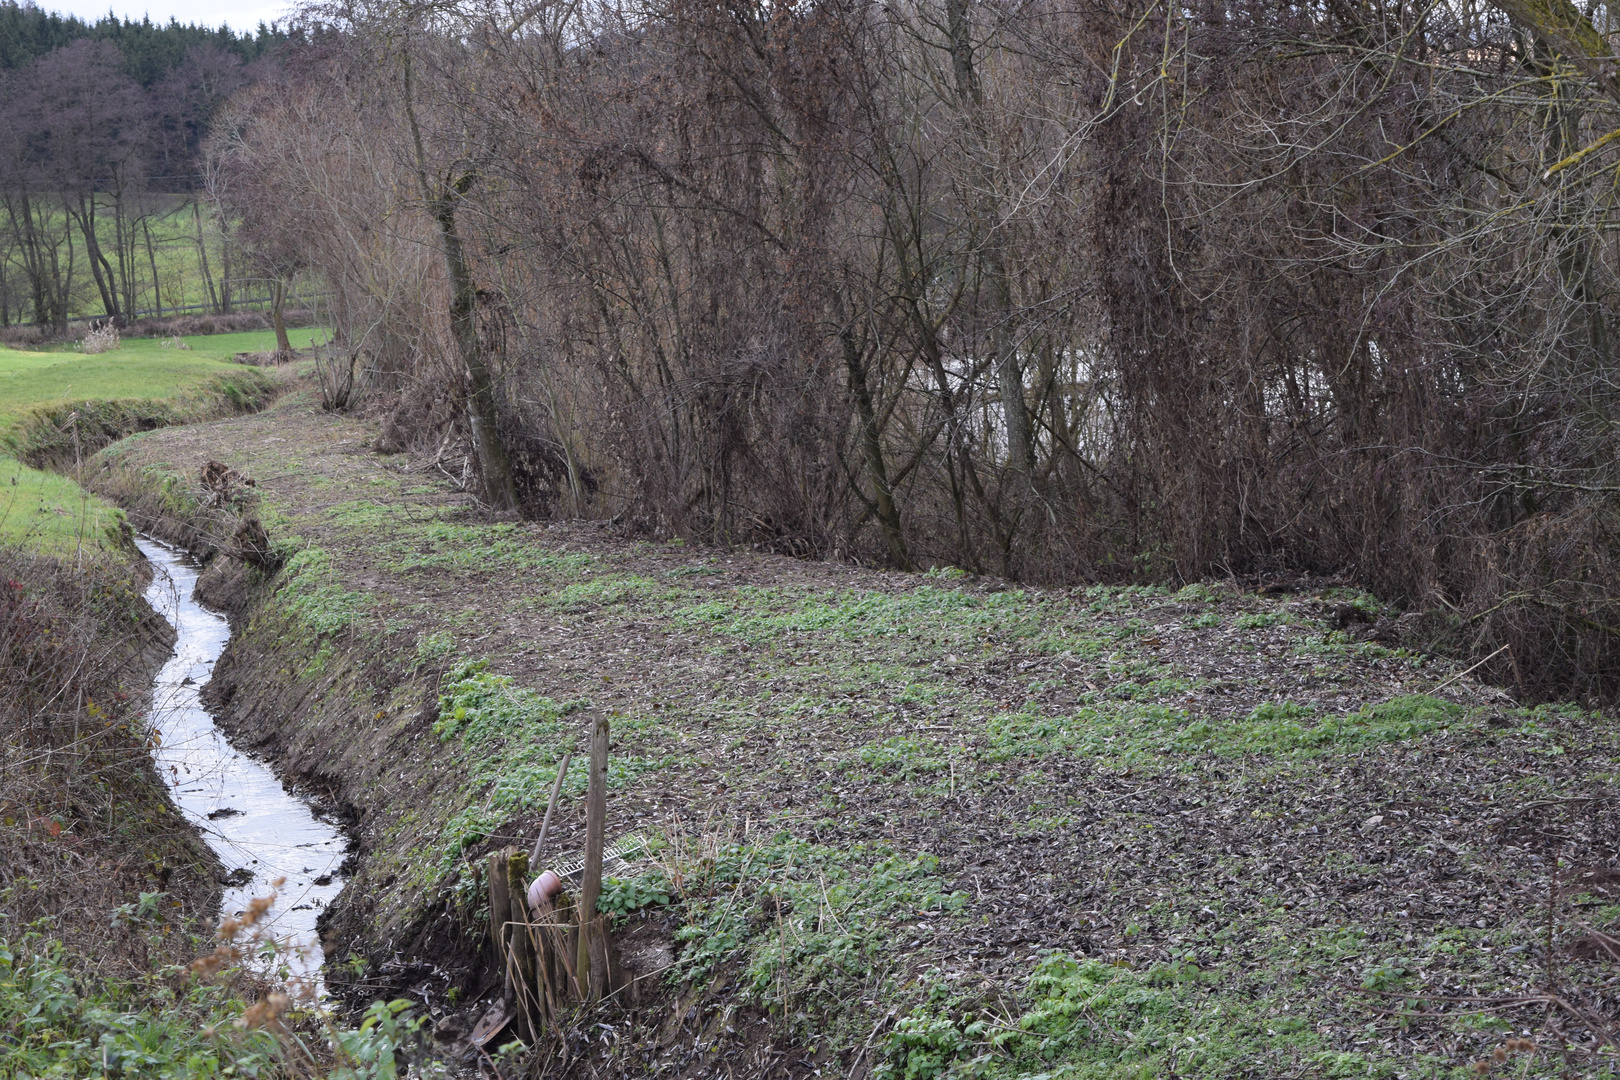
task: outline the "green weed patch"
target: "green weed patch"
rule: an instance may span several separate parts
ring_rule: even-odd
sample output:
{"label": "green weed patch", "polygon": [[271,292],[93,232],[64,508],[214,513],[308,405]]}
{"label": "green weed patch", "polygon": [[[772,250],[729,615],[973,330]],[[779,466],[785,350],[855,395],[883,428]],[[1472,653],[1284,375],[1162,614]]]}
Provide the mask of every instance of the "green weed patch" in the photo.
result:
{"label": "green weed patch", "polygon": [[[1217,965],[1203,969],[1187,954],[1139,967],[1050,953],[1036,963],[1011,1013],[981,1005],[969,996],[953,992],[948,981],[936,978],[926,999],[895,1024],[885,1042],[885,1057],[873,1074],[883,1080],[933,1080],[943,1077],[1109,1080],[1173,1076],[1208,1078],[1291,1074],[1341,1078],[1419,1074],[1401,1071],[1415,1065],[1428,1077],[1477,1075],[1454,1062],[1430,1056],[1395,1064],[1380,1053],[1345,1050],[1335,1001],[1294,997],[1279,989],[1263,990],[1243,973]],[[1455,1018],[1460,1031],[1496,1030],[1468,1022],[1480,1018],[1469,1013]],[[1380,974],[1400,970],[1386,965]]]}
{"label": "green weed patch", "polygon": [[671,858],[683,900],[683,925],[675,934],[681,950],[667,978],[676,983],[706,983],[723,967],[735,971],[746,1001],[788,1016],[803,1030],[814,1030],[821,1019],[843,1013],[849,997],[860,988],[874,986],[892,971],[905,923],[921,918],[948,922],[968,903],[966,894],[950,891],[938,873],[938,860],[930,855],[907,856],[877,843],[838,848],[801,841],[783,833],[764,843],[732,843],[692,859]]}
{"label": "green weed patch", "polygon": [[[485,661],[467,661],[458,665],[442,680],[438,714],[433,730],[439,741],[455,749],[468,777],[462,789],[473,798],[447,821],[441,832],[437,864],[439,874],[451,873],[463,852],[487,838],[502,823],[515,814],[543,805],[565,752],[579,749],[580,726],[566,718],[589,705],[585,700],[556,701],[519,686],[509,677],[489,672]],[[643,773],[671,762],[616,753],[609,761],[608,788],[622,788]],[[579,756],[570,766],[563,787],[573,796],[583,795],[587,781],[587,761]]]}
{"label": "green weed patch", "polygon": [[949,588],[925,585],[895,593],[875,591],[806,593],[781,589],[739,588],[731,599],[697,604],[675,613],[676,620],[749,640],[766,641],[792,634],[824,634],[839,639],[860,641],[907,636],[925,628],[937,640],[942,633],[949,642],[990,634],[1000,638],[1032,637],[1039,627],[1040,606],[1019,590],[980,595]]}
{"label": "green weed patch", "polygon": [[[990,762],[1039,758],[1058,753],[1135,760],[1158,758],[1169,760],[1187,752],[1206,752],[1224,756],[1326,753],[1335,749],[1349,750],[1380,743],[1412,740],[1445,729],[1462,719],[1466,710],[1455,704],[1423,695],[1409,695],[1341,715],[1325,715],[1312,708],[1286,701],[1262,703],[1244,717],[1195,719],[1186,710],[1148,700],[1142,703],[1107,703],[1066,715],[1049,715],[1037,707],[993,716],[985,721],[985,746],[980,755]],[[1164,680],[1144,687],[1163,686]]]}
{"label": "green weed patch", "polygon": [[1225,973],[1204,970],[1187,958],[1156,963],[1142,970],[1057,954],[1039,960],[1021,995],[1021,1013],[1001,1018],[952,996],[946,983],[938,983],[928,1001],[896,1025],[887,1042],[887,1058],[876,1073],[887,1080],[930,1080],[943,1075],[1074,1077],[1078,1080],[1129,1077],[1242,1075],[1265,1061],[1314,1062],[1324,1043],[1307,1022],[1277,1013],[1280,1002],[1267,998],[1246,1000],[1216,991]]}
{"label": "green weed patch", "polygon": [[287,612],[311,633],[319,637],[335,635],[354,626],[365,612],[368,598],[365,594],[345,588],[338,583],[329,552],[323,548],[308,546],[298,550],[286,560],[280,594],[285,602]]}
{"label": "green weed patch", "polygon": [[550,604],[560,610],[579,612],[647,599],[662,591],[662,587],[650,578],[631,575],[608,575],[582,582],[566,585],[551,597]]}
{"label": "green weed patch", "polygon": [[140,1077],[155,1080],[201,1080],[229,1076],[257,1076],[275,1072],[282,1050],[272,1035],[262,1031],[237,1031],[233,1025],[245,1004],[218,987],[194,981],[153,977],[144,985],[113,982],[91,987],[69,970],[61,946],[32,934],[12,943],[0,938],[0,1076],[41,1078]]}
{"label": "green weed patch", "polygon": [[896,736],[862,747],[856,757],[859,763],[883,775],[910,781],[925,775],[939,772],[947,768],[949,762],[935,753],[938,748],[913,737]]}
{"label": "green weed patch", "polygon": [[442,521],[434,510],[425,517],[414,520],[399,507],[392,509],[392,526],[404,529],[385,548],[391,566],[401,572],[446,571],[461,573],[487,573],[493,570],[516,570],[556,577],[559,581],[577,576],[593,567],[599,559],[587,554],[550,550],[536,543],[517,526],[507,523],[483,525]]}

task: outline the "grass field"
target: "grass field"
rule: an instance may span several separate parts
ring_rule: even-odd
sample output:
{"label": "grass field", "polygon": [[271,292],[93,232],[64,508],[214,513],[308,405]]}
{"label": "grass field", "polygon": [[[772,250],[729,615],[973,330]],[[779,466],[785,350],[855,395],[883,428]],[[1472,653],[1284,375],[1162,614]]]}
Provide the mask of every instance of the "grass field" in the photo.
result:
{"label": "grass field", "polygon": [[[133,339],[111,352],[88,356],[69,345],[45,351],[0,350],[0,542],[16,544],[39,554],[83,557],[121,548],[122,515],[115,508],[87,494],[70,477],[29,467],[18,458],[36,458],[55,447],[71,455],[73,426],[80,425],[92,450],[123,429],[155,426],[188,416],[213,414],[265,391],[269,378],[260,370],[230,362],[237,353],[273,350],[274,333],[265,331],[185,338],[188,350],[164,346],[157,339]],[[319,331],[306,329],[291,331],[294,347],[305,348]]]}
{"label": "grass field", "polygon": [[[217,219],[205,204],[195,213],[191,196],[172,194],[150,195],[145,229],[136,229],[133,267],[135,308],[141,313],[173,315],[181,308],[195,314],[219,302],[222,273],[229,266],[233,305],[268,295],[268,286],[235,258],[228,263]],[[59,238],[62,264],[74,266],[69,284],[69,314],[72,319],[93,318],[104,315],[104,303],[91,275],[84,269],[83,236],[58,212],[46,218],[42,231]],[[98,242],[111,259],[119,247],[110,198],[103,195],[98,213]],[[21,283],[26,276],[18,253],[1,254],[8,279]],[[30,319],[21,290],[13,294],[7,316],[12,320]],[[308,282],[294,282],[293,295],[297,297],[310,291]],[[155,267],[158,292],[152,291]],[[208,272],[204,273],[204,250]],[[150,234],[150,254],[146,241]]]}

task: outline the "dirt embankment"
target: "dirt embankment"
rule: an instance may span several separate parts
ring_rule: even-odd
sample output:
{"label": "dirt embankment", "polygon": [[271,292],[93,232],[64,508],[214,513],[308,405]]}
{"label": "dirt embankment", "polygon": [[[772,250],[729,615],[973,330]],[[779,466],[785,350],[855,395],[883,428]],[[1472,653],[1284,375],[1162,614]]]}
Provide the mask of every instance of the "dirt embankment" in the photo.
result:
{"label": "dirt embankment", "polygon": [[[659,1005],[594,1015],[553,1053],[638,1075],[868,1073],[878,1067],[925,1080],[954,1066],[992,1073],[1069,1065],[1077,1070],[1324,1075],[1462,1067],[1523,1032],[1560,1052],[1558,1068],[1599,1069],[1609,1003],[1601,943],[1620,913],[1609,894],[1620,875],[1613,719],[1571,708],[1528,708],[1400,645],[1400,614],[1353,590],[1316,581],[1265,596],[1229,585],[1037,592],[943,571],[917,576],[616,538],[590,525],[487,521],[427,463],[375,452],[372,427],[289,400],[258,416],[149,433],[105,451],[89,479],[145,529],[211,557],[205,596],[233,616],[234,637],[212,685],[224,727],[283,765],[349,818],[360,843],[350,883],[324,928],[332,979],[360,998],[405,992],[426,1001],[451,1037],[491,988],[479,862],[490,849],[532,842],[557,763],[594,715],[614,724],[609,836],[641,833],[653,849],[612,891]],[[579,847],[581,774],[571,770],[555,834],[562,853]],[[271,550],[255,566],[236,556],[235,533],[246,516],[262,522]],[[220,498],[195,482],[209,460],[256,479]]]}
{"label": "dirt embankment", "polygon": [[168,963],[185,963],[197,954],[196,934],[207,939],[217,914],[221,869],[212,853],[177,810],[153,767],[142,718],[150,703],[152,677],[168,657],[175,633],[142,599],[142,565],[96,561],[82,570],[10,551],[0,552],[0,779],[0,936],[15,938],[37,919],[50,916],[48,935],[63,942],[75,965],[101,976],[126,977]]}

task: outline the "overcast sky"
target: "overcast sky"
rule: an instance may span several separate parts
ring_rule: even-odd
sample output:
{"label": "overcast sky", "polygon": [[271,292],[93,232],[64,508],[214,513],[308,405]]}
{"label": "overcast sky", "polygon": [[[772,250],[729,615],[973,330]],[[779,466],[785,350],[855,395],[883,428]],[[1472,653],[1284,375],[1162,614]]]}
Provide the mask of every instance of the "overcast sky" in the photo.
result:
{"label": "overcast sky", "polygon": [[198,24],[213,28],[225,23],[238,32],[255,30],[261,21],[268,23],[282,17],[291,4],[281,0],[149,0],[67,0],[37,0],[37,7],[67,15],[75,15],[87,21],[94,21],[111,11],[118,16],[139,21],[144,15],[156,23],[167,23],[172,17],[184,24]]}

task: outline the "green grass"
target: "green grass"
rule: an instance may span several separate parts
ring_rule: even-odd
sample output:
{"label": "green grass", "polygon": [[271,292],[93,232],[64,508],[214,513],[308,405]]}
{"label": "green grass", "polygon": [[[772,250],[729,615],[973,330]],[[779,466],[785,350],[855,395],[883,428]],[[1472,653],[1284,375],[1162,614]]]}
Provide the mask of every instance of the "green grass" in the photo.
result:
{"label": "green grass", "polygon": [[[144,235],[138,232],[135,267],[137,309],[144,312],[154,311],[151,263],[155,261],[163,316],[173,317],[176,308],[213,304],[218,298],[219,276],[225,263],[219,224],[205,207],[202,216],[202,236],[216,290],[214,297],[209,294],[197,245],[197,224],[188,195],[157,195],[146,225],[151,234],[153,250],[149,259]],[[91,276],[82,269],[75,269],[70,285],[69,314],[73,319],[104,315],[103,300]],[[98,212],[98,241],[111,258],[117,244],[111,198],[103,194]],[[264,282],[235,279],[241,268],[233,266],[233,301],[240,306],[244,299],[257,299],[268,294]],[[83,237],[76,226],[68,233],[78,267],[84,266]],[[20,282],[25,274],[14,252],[7,257],[7,272]],[[64,223],[58,210],[47,223],[47,231],[59,231]],[[294,282],[294,296],[308,292],[310,287],[304,282]],[[14,307],[9,314],[15,319],[23,314]]]}
{"label": "green grass", "polygon": [[[167,349],[156,339],[128,339],[117,350],[88,356],[68,344],[45,351],[0,350],[0,440],[16,439],[18,429],[37,410],[86,401],[169,401],[198,390],[212,378],[240,376],[244,368],[230,361],[238,353],[274,350],[274,333],[264,331],[184,338],[191,350]],[[288,331],[295,347],[306,347],[320,330],[306,329]]]}
{"label": "green grass", "polygon": [[[75,355],[87,360],[158,357],[230,361],[240,352],[271,352],[277,347],[273,330],[260,330],[219,334],[187,336],[180,339],[190,348],[184,350],[164,345],[162,338],[124,338],[116,350],[94,356],[83,354],[76,342],[53,344],[42,352],[24,353],[20,355],[46,355],[59,357],[63,354]],[[306,347],[325,336],[325,331],[319,328],[288,328],[289,340],[295,349]]]}
{"label": "green grass", "polygon": [[119,547],[124,520],[121,511],[92,496],[67,477],[32,469],[9,457],[0,454],[0,543],[15,544],[35,553],[69,557],[88,552],[93,554]]}
{"label": "green grass", "polygon": [[[66,345],[47,351],[0,350],[0,542],[16,544],[41,555],[74,556],[119,550],[124,546],[122,513],[89,495],[67,477],[29,467],[17,459],[72,458],[73,418],[83,438],[94,445],[127,431],[186,419],[192,414],[216,410],[222,401],[243,409],[261,403],[271,384],[263,371],[230,362],[236,353],[273,350],[275,343],[269,331],[185,338],[190,350],[163,347],[157,339],[132,339],[108,353],[86,355]],[[293,330],[295,346],[306,346],[319,330]]]}

